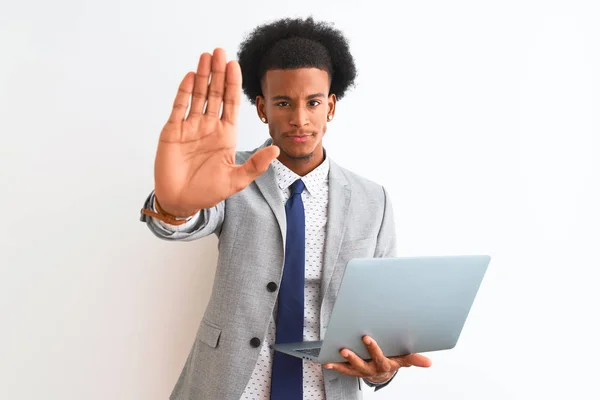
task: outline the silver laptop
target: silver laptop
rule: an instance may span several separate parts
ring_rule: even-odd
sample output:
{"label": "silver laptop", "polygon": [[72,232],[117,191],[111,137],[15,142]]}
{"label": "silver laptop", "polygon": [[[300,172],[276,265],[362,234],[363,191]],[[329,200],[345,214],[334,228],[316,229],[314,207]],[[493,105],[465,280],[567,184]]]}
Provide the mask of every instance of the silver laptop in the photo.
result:
{"label": "silver laptop", "polygon": [[331,362],[347,362],[338,352],[344,348],[350,349],[366,361],[372,358],[362,340],[364,334],[373,337],[387,357],[452,349],[456,345],[490,261],[490,255],[467,255],[463,256],[447,256],[353,259],[347,264],[329,323],[322,341],[279,344],[272,346],[277,351],[323,364]]}

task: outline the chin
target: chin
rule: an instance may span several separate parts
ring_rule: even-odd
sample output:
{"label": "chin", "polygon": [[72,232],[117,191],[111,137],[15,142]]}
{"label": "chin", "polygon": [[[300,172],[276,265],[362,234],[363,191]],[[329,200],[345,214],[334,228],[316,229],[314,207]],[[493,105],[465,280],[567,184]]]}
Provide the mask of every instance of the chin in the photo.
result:
{"label": "chin", "polygon": [[314,149],[302,149],[297,148],[293,149],[283,149],[283,152],[290,158],[299,160],[304,159],[308,160],[314,156]]}

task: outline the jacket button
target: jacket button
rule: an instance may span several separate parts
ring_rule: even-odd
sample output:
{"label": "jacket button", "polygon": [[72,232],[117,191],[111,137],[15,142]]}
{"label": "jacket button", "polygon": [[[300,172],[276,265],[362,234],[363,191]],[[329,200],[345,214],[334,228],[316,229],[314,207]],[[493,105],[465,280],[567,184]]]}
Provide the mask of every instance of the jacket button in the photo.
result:
{"label": "jacket button", "polygon": [[278,286],[275,282],[269,282],[267,285],[267,290],[270,292],[275,292],[277,290]]}
{"label": "jacket button", "polygon": [[256,348],[260,346],[260,339],[256,337],[255,337],[250,340],[250,345],[254,348]]}

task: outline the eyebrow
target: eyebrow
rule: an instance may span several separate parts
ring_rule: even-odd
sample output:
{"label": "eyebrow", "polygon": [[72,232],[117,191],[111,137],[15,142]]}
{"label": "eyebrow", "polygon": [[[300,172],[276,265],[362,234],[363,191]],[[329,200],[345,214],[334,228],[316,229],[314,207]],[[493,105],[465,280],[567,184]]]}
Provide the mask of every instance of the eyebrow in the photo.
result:
{"label": "eyebrow", "polygon": [[[290,101],[293,99],[292,98],[288,96],[278,95],[279,96],[274,96],[270,99],[273,101],[280,100],[286,101]],[[322,93],[317,93],[307,96],[307,99],[323,98],[327,97]]]}

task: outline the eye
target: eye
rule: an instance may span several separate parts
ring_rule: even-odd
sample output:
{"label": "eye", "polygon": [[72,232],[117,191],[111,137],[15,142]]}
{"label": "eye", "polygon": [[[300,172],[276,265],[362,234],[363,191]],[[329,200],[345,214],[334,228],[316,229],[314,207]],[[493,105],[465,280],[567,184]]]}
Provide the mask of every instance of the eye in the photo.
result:
{"label": "eye", "polygon": [[315,107],[321,104],[321,102],[317,100],[311,100],[309,103],[310,106]]}
{"label": "eye", "polygon": [[289,103],[285,101],[283,101],[276,103],[276,106],[279,107],[284,107],[289,105]]}

